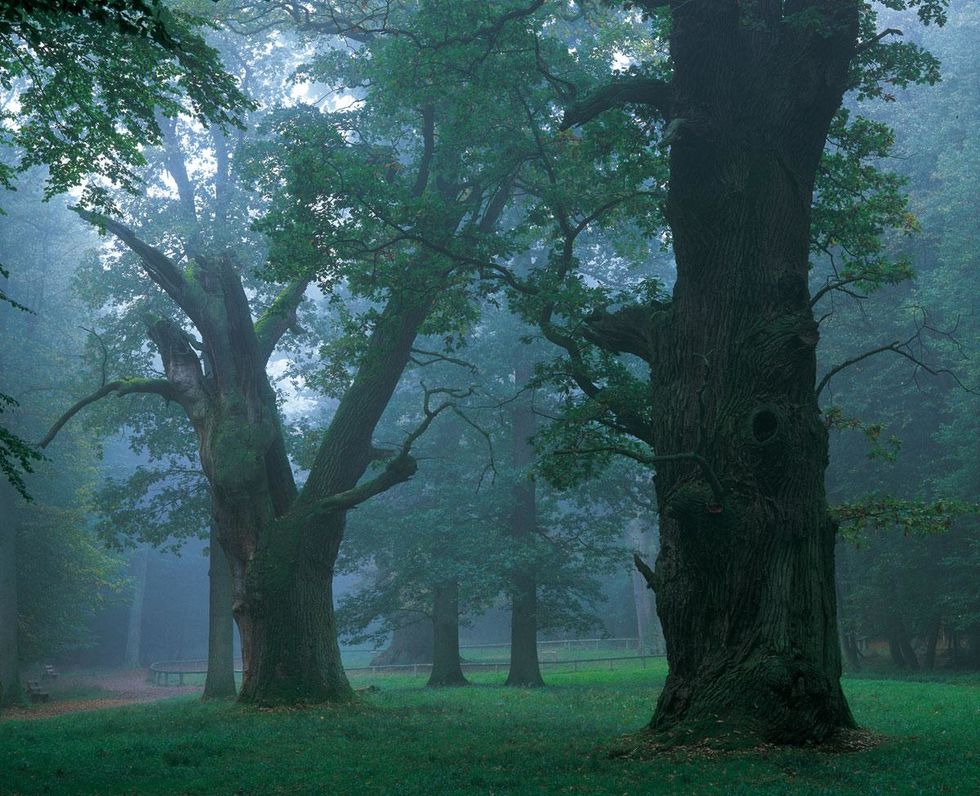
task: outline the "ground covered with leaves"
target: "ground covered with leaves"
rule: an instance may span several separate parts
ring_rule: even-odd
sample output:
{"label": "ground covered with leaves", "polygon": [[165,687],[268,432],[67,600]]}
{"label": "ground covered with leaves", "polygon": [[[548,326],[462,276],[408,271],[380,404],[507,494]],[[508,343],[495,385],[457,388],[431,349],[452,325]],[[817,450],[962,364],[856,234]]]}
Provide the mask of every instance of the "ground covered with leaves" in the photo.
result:
{"label": "ground covered with leaves", "polygon": [[758,749],[750,753],[716,754],[675,753],[647,759],[617,756],[624,740],[646,723],[665,674],[663,663],[650,667],[553,673],[545,690],[504,689],[501,675],[478,675],[470,688],[438,690],[421,689],[419,678],[377,678],[378,691],[364,692],[361,704],[352,708],[267,711],[242,708],[232,703],[202,704],[188,695],[154,704],[75,714],[39,721],[5,721],[0,726],[0,792],[5,794],[66,793],[210,794],[214,793],[459,794],[587,793],[592,794],[964,794],[980,792],[980,677],[956,677],[937,682],[861,678],[844,681],[855,716],[876,742],[857,745],[856,751]]}

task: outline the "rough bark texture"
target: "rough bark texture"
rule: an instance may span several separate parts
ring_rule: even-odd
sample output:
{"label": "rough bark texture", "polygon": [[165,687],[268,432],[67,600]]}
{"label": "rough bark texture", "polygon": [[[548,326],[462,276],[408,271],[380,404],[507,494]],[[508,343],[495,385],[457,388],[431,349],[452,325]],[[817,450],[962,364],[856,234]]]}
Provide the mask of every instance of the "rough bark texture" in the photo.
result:
{"label": "rough bark texture", "polygon": [[828,441],[815,394],[817,327],[810,306],[808,271],[810,218],[814,184],[829,125],[842,100],[857,40],[859,3],[800,0],[791,3],[693,2],[673,1],[670,46],[673,67],[668,96],[649,100],[665,119],[665,137],[670,143],[670,178],[665,212],[672,232],[677,277],[671,301],[652,305],[638,326],[622,312],[592,324],[592,339],[610,350],[637,354],[651,363],[652,420],[631,416],[630,429],[655,450],[655,481],[661,524],[661,551],[651,578],[668,649],[669,673],[650,727],[669,740],[692,741],[705,738],[797,744],[822,741],[854,723],[839,684],[841,669],[834,582],[834,524],[828,513],[824,485]]}
{"label": "rough bark texture", "polygon": [[[511,659],[506,685],[528,687],[544,686],[540,670],[537,646],[537,579],[533,563],[520,563],[511,575]],[[510,532],[519,557],[531,541],[537,524],[535,482],[527,470],[533,464],[534,452],[530,441],[536,430],[536,417],[533,411],[530,392],[513,401],[511,416],[513,443],[513,464],[516,475],[512,498],[513,502]],[[516,385],[525,386],[533,375],[533,369],[528,359],[522,358],[516,369]]]}
{"label": "rough bark texture", "polygon": [[0,706],[17,701],[20,697],[21,689],[19,671],[17,568],[17,534],[13,516],[14,490],[4,481],[0,486]]}
{"label": "rough bark texture", "polygon": [[233,586],[229,564],[220,543],[216,527],[212,523],[209,544],[209,613],[208,660],[203,699],[229,698],[237,695],[237,686],[235,681],[234,658]]}
{"label": "rough bark texture", "polygon": [[670,673],[650,726],[673,735],[721,735],[730,727],[780,743],[819,741],[854,723],[839,685],[841,666],[837,637],[834,574],[835,527],[828,514],[824,488],[828,441],[815,396],[817,327],[810,308],[807,282],[810,214],[815,176],[831,118],[840,105],[856,33],[857,3],[810,3],[818,13],[827,8],[825,31],[781,22],[779,4],[748,6],[728,2],[717,4],[681,3],[676,6],[670,46],[675,65],[671,110],[682,121],[671,151],[667,212],[678,265],[672,306],[654,321],[662,326],[653,387],[655,404],[665,409],[654,422],[652,440],[658,453],[700,452],[725,488],[723,500],[714,495],[702,467],[670,461],[657,469],[656,486],[662,517],[660,554],[656,569],[658,607],[667,643]]}
{"label": "rough bark texture", "polygon": [[388,647],[373,657],[369,665],[376,666],[410,665],[415,664],[429,664],[433,662],[433,624],[428,617],[414,612],[402,611],[392,618],[395,628],[392,634]]}
{"label": "rough bark texture", "polygon": [[427,685],[431,687],[440,686],[459,686],[468,684],[460,666],[459,633],[459,581],[451,580],[437,584],[433,589],[433,607],[432,622],[433,638],[432,653],[433,667]]}

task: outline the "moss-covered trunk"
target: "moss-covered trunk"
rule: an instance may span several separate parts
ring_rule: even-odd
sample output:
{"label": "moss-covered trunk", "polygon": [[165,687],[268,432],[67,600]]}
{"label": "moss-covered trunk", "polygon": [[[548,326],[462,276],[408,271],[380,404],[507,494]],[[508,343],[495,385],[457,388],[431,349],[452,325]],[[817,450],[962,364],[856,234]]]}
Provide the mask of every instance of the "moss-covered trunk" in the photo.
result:
{"label": "moss-covered trunk", "polygon": [[[392,293],[376,322],[354,378],[325,433],[302,492],[296,489],[274,391],[265,372],[270,354],[291,325],[308,281],[301,278],[286,286],[256,322],[232,253],[196,254],[186,269],[138,238],[134,231],[115,220],[80,211],[82,216],[102,224],[139,257],[147,276],[166,292],[201,337],[197,341],[182,325],[163,317],[148,318],[148,333],[163,361],[164,379],[129,379],[111,383],[75,405],[53,427],[44,444],[80,409],[107,394],[152,393],[181,404],[197,435],[202,468],[210,490],[213,518],[231,573],[234,615],[240,631],[244,670],[241,701],[269,704],[346,700],[352,695],[340,662],[332,604],[333,569],[343,534],[346,511],[415,474],[415,463],[406,447],[394,452],[375,449],[372,436],[411,355],[411,345],[438,298],[438,285],[426,284],[419,266],[419,281]],[[372,462],[386,460],[380,474],[360,483]]]}
{"label": "moss-covered trunk", "polygon": [[354,696],[343,669],[336,633],[332,592],[333,570],[343,533],[344,515],[340,513],[321,518],[313,529],[295,515],[277,521],[266,535],[249,568],[245,601],[237,606],[238,621],[250,629],[251,655],[239,697],[241,701],[260,704],[285,704],[347,701]]}
{"label": "moss-covered trunk", "polygon": [[668,215],[678,267],[672,306],[658,318],[660,342],[653,385],[656,414],[652,437],[658,454],[695,452],[706,460],[707,468],[690,459],[661,463],[655,481],[662,518],[661,549],[656,569],[657,603],[667,645],[670,672],[651,727],[681,739],[733,734],[783,743],[817,742],[854,723],[839,684],[841,671],[834,578],[835,526],[829,515],[823,486],[828,442],[814,390],[818,333],[808,293],[809,234],[813,184],[830,122],[840,104],[856,32],[857,4],[840,4],[820,34],[808,26],[793,29],[777,17],[756,19],[735,4],[708,15],[699,4],[687,4],[675,12],[671,43],[675,66],[671,112],[681,121],[671,149]]}
{"label": "moss-covered trunk", "polygon": [[260,523],[254,550],[238,549],[240,593],[236,598],[235,612],[247,654],[247,669],[239,697],[241,701],[263,704],[334,701],[345,701],[353,695],[342,667],[336,632],[332,594],[333,571],[343,536],[347,509],[359,504],[377,490],[385,489],[414,474],[414,465],[388,466],[366,486],[358,483],[378,454],[372,443],[373,434],[408,361],[415,338],[432,305],[432,299],[412,295],[403,300],[392,299],[378,320],[354,380],[343,397],[328,428],[301,494],[279,511],[275,488],[268,490],[277,514]]}
{"label": "moss-covered trunk", "polygon": [[433,666],[427,685],[431,687],[440,686],[458,686],[468,684],[460,666],[459,631],[459,583],[453,579],[437,584],[433,589],[433,600],[432,621],[433,635],[432,656]]}

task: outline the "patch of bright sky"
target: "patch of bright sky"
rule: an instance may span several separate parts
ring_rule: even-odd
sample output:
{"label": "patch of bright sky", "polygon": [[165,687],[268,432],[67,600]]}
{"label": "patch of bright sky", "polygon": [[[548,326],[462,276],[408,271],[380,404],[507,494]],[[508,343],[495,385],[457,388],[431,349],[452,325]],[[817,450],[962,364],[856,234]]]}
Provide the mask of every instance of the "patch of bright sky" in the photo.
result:
{"label": "patch of bright sky", "polygon": [[305,382],[301,377],[292,372],[293,363],[287,358],[281,357],[270,361],[267,367],[267,372],[276,389],[283,395],[282,411],[287,421],[291,421],[311,415],[322,402],[322,398],[314,398],[307,390]]}
{"label": "patch of bright sky", "polygon": [[635,59],[619,51],[614,51],[611,62],[611,67],[614,72],[624,72],[636,64]]}

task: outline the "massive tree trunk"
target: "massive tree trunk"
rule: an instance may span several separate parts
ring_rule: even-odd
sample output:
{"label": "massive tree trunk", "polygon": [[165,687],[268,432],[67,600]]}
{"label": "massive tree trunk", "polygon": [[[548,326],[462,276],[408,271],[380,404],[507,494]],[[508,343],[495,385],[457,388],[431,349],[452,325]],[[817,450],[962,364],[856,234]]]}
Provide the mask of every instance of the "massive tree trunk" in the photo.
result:
{"label": "massive tree trunk", "polygon": [[358,482],[378,455],[371,438],[411,355],[411,346],[435,299],[408,293],[391,299],[376,324],[357,374],[343,397],[324,437],[303,491],[284,513],[262,529],[258,545],[244,566],[241,598],[236,597],[236,615],[244,636],[249,635],[249,665],[240,694],[241,701],[269,703],[344,701],[354,697],[342,666],[336,631],[332,593],[333,572],[344,531],[347,510],[415,474],[415,464],[405,451],[397,455],[386,453],[388,464],[380,474],[362,485]]}
{"label": "massive tree trunk", "polygon": [[250,632],[250,659],[240,694],[241,701],[265,704],[288,704],[300,702],[339,702],[351,699],[353,694],[342,665],[333,607],[333,568],[343,531],[344,514],[335,514],[309,534],[304,523],[291,516],[278,520],[263,539],[263,545],[249,564],[243,603],[238,604],[238,613]]}
{"label": "massive tree trunk", "polygon": [[[232,575],[234,616],[239,628],[245,670],[239,700],[267,704],[348,700],[354,696],[342,668],[333,610],[332,579],[348,510],[414,475],[417,467],[410,448],[446,405],[431,409],[427,399],[423,420],[396,450],[381,451],[372,444],[373,433],[411,357],[412,343],[446,286],[455,284],[458,274],[443,263],[428,263],[422,254],[405,266],[403,286],[392,286],[359,361],[357,373],[338,405],[301,492],[297,489],[288,458],[274,391],[265,372],[269,357],[283,334],[294,325],[296,309],[310,280],[296,278],[255,321],[232,252],[203,252],[195,235],[188,244],[192,261],[185,269],[116,220],[79,210],[79,215],[106,228],[139,257],[146,275],[166,293],[201,337],[193,339],[181,325],[162,318],[149,320],[148,332],[163,361],[166,379],[125,379],[107,384],[72,408],[54,425],[44,445],[76,411],[108,394],[153,393],[182,405],[198,436],[201,464],[210,489],[213,516]],[[430,173],[439,173],[449,187],[439,188],[448,202],[457,192],[450,179],[452,164],[434,172],[432,150],[437,140],[431,108],[421,115],[425,152],[414,191],[420,197],[428,188]],[[195,219],[193,195],[176,136],[165,134],[169,170],[181,189],[181,200],[190,221]],[[463,203],[451,214],[440,205],[433,222],[451,238],[467,209]],[[500,192],[484,211],[480,227],[488,233],[502,214],[509,189]],[[379,472],[361,482],[372,462],[383,462]]]}
{"label": "massive tree trunk", "polygon": [[230,567],[220,543],[216,527],[212,521],[209,542],[209,621],[207,674],[202,698],[207,699],[234,697],[237,693],[234,666],[233,586]]}
{"label": "massive tree trunk", "polygon": [[[519,562],[511,575],[511,659],[506,685],[529,687],[544,686],[538,658],[537,641],[538,624],[537,611],[537,584],[536,569],[530,550],[537,523],[535,481],[528,471],[534,460],[534,451],[530,440],[537,429],[531,395],[529,391],[514,401],[511,414],[513,451],[512,458],[515,474],[510,532]],[[525,355],[517,364],[515,385],[520,389],[525,387],[533,375],[533,367]]]}
{"label": "massive tree trunk", "polygon": [[13,507],[16,497],[13,489],[4,479],[0,484],[0,706],[11,703],[19,699],[21,691],[19,669],[17,571],[17,530],[13,515]]}
{"label": "massive tree trunk", "polygon": [[454,580],[438,583],[433,589],[433,607],[432,622],[433,636],[432,653],[433,667],[427,685],[431,687],[440,686],[458,686],[468,684],[460,666],[459,631],[459,582]]}
{"label": "massive tree trunk", "polygon": [[835,525],[829,515],[824,490],[828,440],[815,395],[817,327],[810,306],[807,280],[810,216],[814,179],[830,122],[840,104],[856,32],[857,3],[842,3],[823,34],[777,21],[750,19],[733,3],[707,11],[701,3],[687,3],[675,9],[671,46],[674,63],[671,112],[680,126],[671,150],[668,213],[678,270],[672,306],[653,317],[659,340],[652,387],[657,412],[650,437],[659,456],[692,452],[703,458],[661,461],[655,481],[662,522],[655,583],[670,669],[650,727],[679,738],[722,735],[729,729],[783,743],[817,742],[854,723],[839,684],[841,669],[834,580]]}
{"label": "massive tree trunk", "polygon": [[421,664],[429,664],[433,662],[433,623],[429,617],[410,611],[399,611],[392,619],[395,626],[388,647],[373,657],[370,666],[387,666]]}

